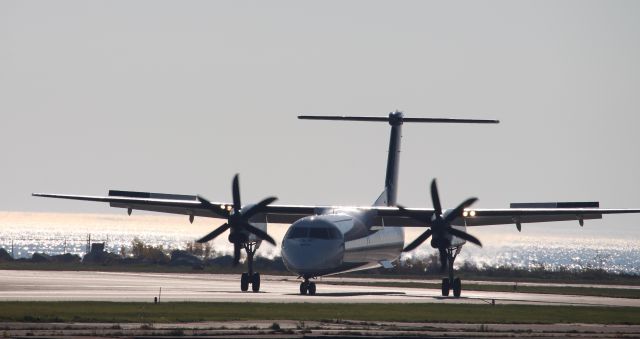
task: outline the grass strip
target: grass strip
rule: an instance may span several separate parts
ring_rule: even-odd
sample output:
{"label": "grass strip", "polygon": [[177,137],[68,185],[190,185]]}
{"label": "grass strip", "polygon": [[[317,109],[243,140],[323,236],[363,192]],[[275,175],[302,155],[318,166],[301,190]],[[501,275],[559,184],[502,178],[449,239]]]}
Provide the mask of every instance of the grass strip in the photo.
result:
{"label": "grass strip", "polygon": [[485,323],[586,323],[609,324],[640,324],[640,308],[634,307],[547,306],[539,305],[497,305],[435,304],[431,303],[419,304],[345,304],[303,303],[226,303],[168,302],[157,304],[145,303],[97,302],[0,302],[0,321],[25,322],[49,322],[164,323],[208,321],[255,320],[287,320],[314,321],[325,320],[329,321],[342,320],[416,322]]}
{"label": "grass strip", "polygon": [[[604,288],[587,287],[565,286],[533,286],[519,285],[465,284],[463,281],[463,290],[474,291],[506,292],[527,293],[554,294],[589,296],[623,298],[640,299],[640,289]],[[323,284],[342,285],[370,286],[408,288],[441,289],[441,285],[433,283],[405,282],[400,281],[396,282],[340,282],[324,281]]]}

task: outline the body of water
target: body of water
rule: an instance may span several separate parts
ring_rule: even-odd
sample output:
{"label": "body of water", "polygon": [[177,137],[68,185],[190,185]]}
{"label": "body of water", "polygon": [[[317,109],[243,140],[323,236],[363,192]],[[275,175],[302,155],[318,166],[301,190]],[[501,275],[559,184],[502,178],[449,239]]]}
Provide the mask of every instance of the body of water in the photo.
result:
{"label": "body of water", "polygon": [[[6,212],[0,215],[0,246],[16,257],[30,257],[35,251],[52,254],[70,253],[84,255],[90,242],[105,242],[107,250],[118,253],[122,247],[129,248],[133,239],[137,237],[147,244],[156,246],[161,245],[166,249],[184,249],[187,243],[204,235],[225,221],[212,219],[198,219],[191,225],[186,217],[159,215],[134,215],[130,217],[118,215],[31,213]],[[455,264],[469,263],[486,267],[509,266],[531,269],[542,267],[553,270],[563,268],[573,269],[596,268],[612,272],[640,274],[640,242],[635,234],[622,234],[617,237],[605,237],[599,234],[599,228],[584,229],[568,225],[551,229],[544,226],[528,227],[529,231],[517,232],[514,227],[499,226],[472,228],[471,232],[482,240],[485,246],[481,248],[471,245],[465,245]],[[213,241],[213,251],[224,254],[230,254],[233,248],[227,241],[225,234]],[[279,255],[279,247],[264,243],[257,254],[270,258]],[[269,232],[278,242],[285,235],[287,225],[269,225]],[[437,251],[426,245],[407,255],[420,257],[430,255]],[[420,234],[423,229],[406,229],[406,237],[409,242]]]}

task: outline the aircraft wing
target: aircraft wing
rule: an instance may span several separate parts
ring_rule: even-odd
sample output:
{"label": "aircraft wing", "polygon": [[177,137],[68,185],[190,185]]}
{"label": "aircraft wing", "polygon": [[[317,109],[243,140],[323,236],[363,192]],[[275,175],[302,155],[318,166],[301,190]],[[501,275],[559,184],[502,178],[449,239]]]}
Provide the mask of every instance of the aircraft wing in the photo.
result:
{"label": "aircraft wing", "polygon": [[[464,211],[464,216],[454,219],[452,225],[469,227],[511,224],[516,224],[520,230],[520,224],[527,223],[551,222],[560,221],[577,221],[581,223],[585,220],[590,219],[601,219],[603,214],[617,214],[640,213],[640,209],[612,209],[600,208],[598,202],[552,202],[550,203],[512,203],[510,208],[496,209],[476,209],[470,208]],[[430,220],[434,210],[415,209],[408,209],[410,213],[419,219]],[[447,213],[446,209],[443,213]]]}
{"label": "aircraft wing", "polygon": [[471,216],[455,219],[452,223],[453,225],[468,226],[482,226],[508,224],[515,224],[545,222],[562,221],[569,221],[573,220],[581,222],[588,219],[601,219],[603,214],[617,214],[640,213],[640,209],[614,209],[592,208],[558,208],[554,209],[536,208],[510,209],[481,209],[473,210],[476,216]]}
{"label": "aircraft wing", "polygon": [[[480,226],[576,220],[599,219],[605,214],[640,213],[640,209],[607,209],[599,208],[597,203],[548,203],[512,204],[511,208],[497,209],[468,209],[465,217],[456,218],[451,224],[461,226]],[[186,195],[110,190],[108,196],[91,196],[41,193],[34,193],[33,196],[109,203],[111,207],[127,209],[129,213],[134,210],[140,210],[198,217],[226,218],[222,215],[216,213],[216,209],[225,209],[232,203],[211,202],[212,208],[199,200],[197,195]],[[403,215],[397,207],[378,206],[356,207],[299,205],[274,205],[268,206],[260,218],[269,223],[291,224],[302,217],[330,212],[334,210],[348,210],[371,211],[374,217],[374,226],[425,227],[435,211],[429,208],[406,208],[415,218]]]}
{"label": "aircraft wing", "polygon": [[[135,210],[139,210],[177,214],[191,215],[195,216],[217,218],[224,218],[223,216],[208,208],[198,200],[197,196],[169,194],[138,192],[114,191],[109,191],[109,196],[92,196],[42,193],[34,193],[33,196],[40,197],[54,198],[109,203],[111,207],[122,208],[126,208],[130,211]],[[213,203],[221,208],[226,205],[221,203]]]}
{"label": "aircraft wing", "polygon": [[[455,219],[452,224],[458,226],[484,226],[508,224],[518,224],[563,221],[580,221],[591,219],[601,219],[604,214],[617,214],[640,213],[640,209],[610,209],[595,207],[552,207],[548,205],[565,206],[572,203],[544,203],[534,207],[516,207],[500,209],[470,209],[466,212],[466,216]],[[338,210],[353,209],[363,211],[372,211],[375,216],[373,226],[408,227],[425,227],[433,216],[434,210],[430,208],[406,208],[415,217],[413,218],[403,215],[397,207],[356,207],[308,206],[273,205],[267,207],[267,214],[269,222],[284,223],[291,223],[304,216],[317,214],[333,209]]]}
{"label": "aircraft wing", "polygon": [[[226,218],[215,210],[229,208],[233,203],[211,202],[209,205],[200,201],[199,197],[195,195],[187,195],[141,192],[110,190],[108,196],[92,196],[42,193],[34,193],[33,196],[40,197],[77,200],[109,203],[111,207],[128,209],[129,214],[134,210],[139,210],[191,216],[197,217]],[[317,214],[332,207],[324,206],[280,205],[269,205],[264,216],[270,223],[291,223],[305,216]]]}
{"label": "aircraft wing", "polygon": [[[134,210],[138,210],[191,216],[196,217],[227,218],[215,211],[219,209],[224,209],[232,205],[232,203],[216,202],[210,202],[209,206],[201,201],[197,195],[188,195],[142,192],[110,190],[108,196],[94,196],[39,193],[32,194],[33,196],[40,197],[99,202],[109,203],[111,207],[127,209],[129,214]],[[399,215],[399,210],[394,207],[357,207],[310,205],[281,205],[273,204],[267,206],[265,211],[251,220],[273,223],[290,224],[306,216],[328,213],[337,210],[346,210],[372,211],[375,218],[374,225],[379,226],[385,225],[420,226],[425,225],[411,218]],[[421,209],[420,211],[430,216],[434,210]]]}

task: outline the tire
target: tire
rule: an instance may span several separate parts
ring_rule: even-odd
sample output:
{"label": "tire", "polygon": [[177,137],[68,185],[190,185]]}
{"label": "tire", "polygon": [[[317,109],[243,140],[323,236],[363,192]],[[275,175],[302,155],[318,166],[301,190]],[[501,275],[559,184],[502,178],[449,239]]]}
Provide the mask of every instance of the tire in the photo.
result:
{"label": "tire", "polygon": [[452,285],[453,293],[454,297],[458,298],[461,294],[462,287],[460,278],[456,277],[453,282],[453,287]]}
{"label": "tire", "polygon": [[259,292],[260,288],[260,274],[258,273],[254,273],[252,279],[252,291],[255,292]]}
{"label": "tire", "polygon": [[449,296],[450,290],[450,282],[448,278],[443,278],[442,281],[442,296]]}
{"label": "tire", "polygon": [[308,294],[311,295],[315,295],[316,291],[316,284],[312,282],[310,284],[309,282],[308,290]]}
{"label": "tire", "polygon": [[241,278],[241,291],[245,292],[248,290],[249,284],[249,277],[248,273],[242,273]]}
{"label": "tire", "polygon": [[300,294],[302,295],[306,295],[308,290],[308,287],[306,282],[302,282],[300,285]]}

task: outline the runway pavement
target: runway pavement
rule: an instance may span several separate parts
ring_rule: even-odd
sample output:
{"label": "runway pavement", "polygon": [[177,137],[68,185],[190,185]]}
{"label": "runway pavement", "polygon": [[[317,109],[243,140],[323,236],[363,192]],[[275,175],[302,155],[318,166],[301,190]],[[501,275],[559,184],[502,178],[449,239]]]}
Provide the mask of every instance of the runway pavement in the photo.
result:
{"label": "runway pavement", "polygon": [[318,293],[314,296],[299,296],[299,281],[292,276],[262,276],[261,291],[257,293],[240,291],[239,275],[131,273],[76,271],[42,271],[9,270],[0,272],[0,301],[58,301],[63,300],[86,301],[152,301],[159,294],[162,301],[250,302],[280,302],[285,303],[296,302],[319,303],[491,303],[494,299],[496,304],[512,303],[527,304],[545,304],[599,306],[629,306],[640,307],[640,299],[613,298],[582,296],[499,292],[464,291],[461,298],[441,297],[439,290],[433,289],[344,285],[331,285],[322,283],[332,280],[338,280],[342,282],[373,281],[377,279],[339,278],[330,277],[316,280]]}

